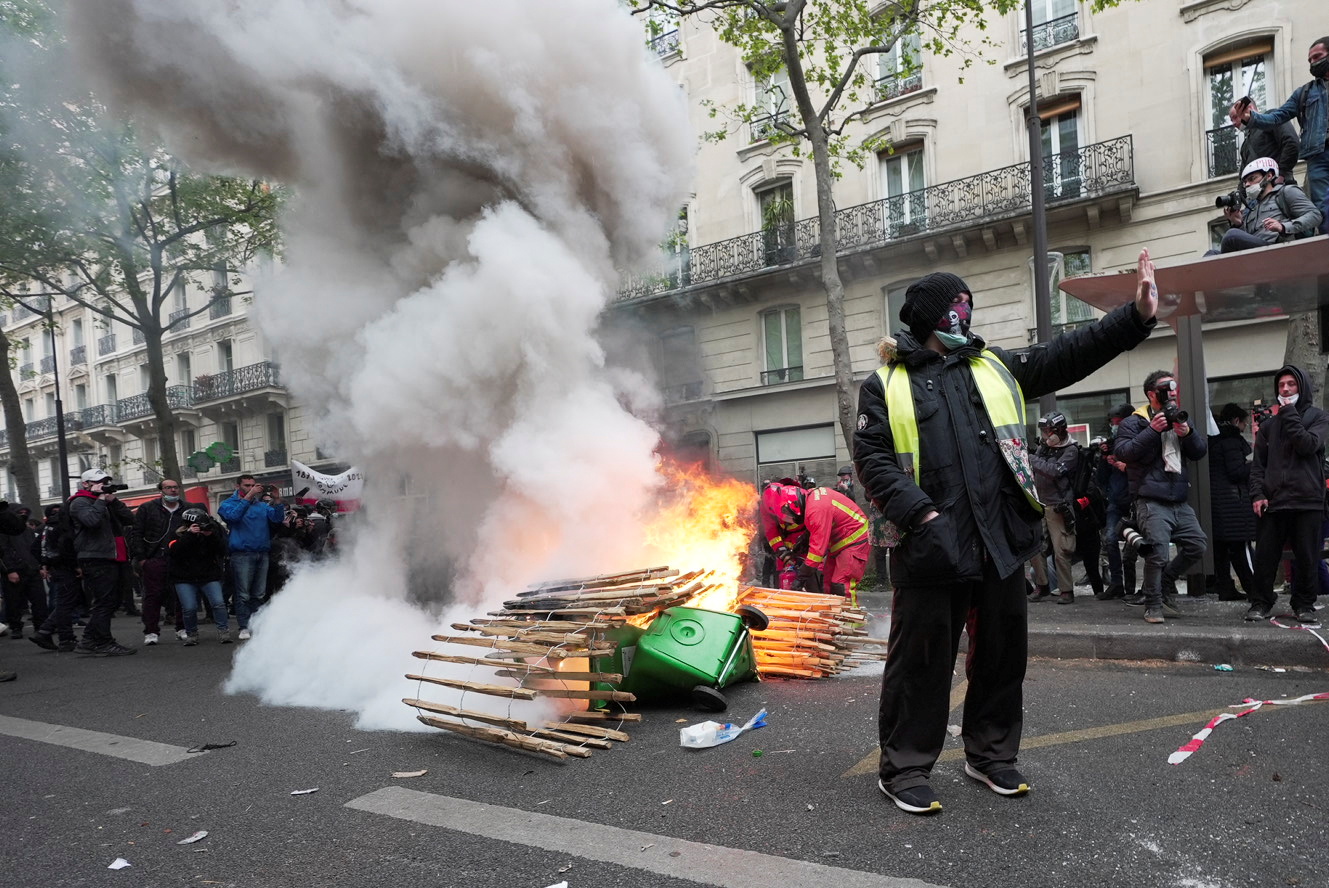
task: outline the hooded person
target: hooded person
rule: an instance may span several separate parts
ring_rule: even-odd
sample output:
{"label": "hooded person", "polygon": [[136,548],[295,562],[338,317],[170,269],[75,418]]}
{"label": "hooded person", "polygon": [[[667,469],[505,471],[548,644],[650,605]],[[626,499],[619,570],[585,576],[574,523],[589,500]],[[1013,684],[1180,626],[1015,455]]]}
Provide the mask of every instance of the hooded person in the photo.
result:
{"label": "hooded person", "polygon": [[1288,364],[1275,373],[1274,382],[1278,406],[1276,415],[1262,422],[1256,435],[1250,474],[1250,495],[1257,520],[1254,589],[1245,620],[1258,621],[1270,618],[1277,598],[1273,585],[1285,543],[1291,547],[1293,558],[1291,609],[1301,623],[1316,623],[1315,608],[1326,494],[1324,464],[1326,439],[1329,435],[1329,414],[1314,405],[1311,382],[1303,368]]}
{"label": "hooded person", "polygon": [[1022,566],[1041,550],[1041,513],[1027,456],[1025,403],[1073,384],[1146,339],[1156,323],[1157,292],[1147,250],[1140,255],[1136,301],[1048,342],[1014,352],[988,345],[971,330],[976,301],[966,281],[948,272],[931,273],[908,287],[899,318],[908,330],[896,333],[892,360],[862,383],[853,452],[857,476],[865,492],[902,535],[891,556],[892,615],[879,718],[880,744],[879,787],[901,810],[929,815],[942,808],[928,781],[947,734],[952,676],[962,629],[970,634],[963,726],[965,773],[1002,796],[1024,795],[1029,785],[1016,767],[1023,719],[1022,687],[1027,659],[1027,607]]}

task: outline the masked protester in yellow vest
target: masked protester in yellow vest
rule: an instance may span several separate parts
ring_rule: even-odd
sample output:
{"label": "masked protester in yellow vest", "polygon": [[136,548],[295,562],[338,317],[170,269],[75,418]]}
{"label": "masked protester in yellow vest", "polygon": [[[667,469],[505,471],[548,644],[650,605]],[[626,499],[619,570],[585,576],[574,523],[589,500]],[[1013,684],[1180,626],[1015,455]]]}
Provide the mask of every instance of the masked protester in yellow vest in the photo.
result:
{"label": "masked protester in yellow vest", "polygon": [[971,289],[956,274],[932,273],[908,287],[892,362],[862,383],[854,449],[855,466],[866,493],[902,535],[891,556],[891,579],[895,592],[880,711],[880,788],[902,811],[926,815],[942,810],[928,780],[946,736],[951,678],[962,628],[970,634],[963,726],[967,774],[1003,796],[1023,795],[1030,787],[1016,767],[1022,728],[1022,686],[1028,657],[1024,565],[1042,548],[1041,512],[1027,458],[1025,402],[1079,381],[1147,338],[1156,324],[1157,292],[1147,250],[1139,261],[1140,287],[1134,302],[1046,343],[1015,352],[989,346],[970,330],[975,304]]}

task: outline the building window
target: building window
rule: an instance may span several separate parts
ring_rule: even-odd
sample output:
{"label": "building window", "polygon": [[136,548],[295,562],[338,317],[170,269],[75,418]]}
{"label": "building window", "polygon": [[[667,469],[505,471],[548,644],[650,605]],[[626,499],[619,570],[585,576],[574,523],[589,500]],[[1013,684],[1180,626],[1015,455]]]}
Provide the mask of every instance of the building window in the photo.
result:
{"label": "building window", "polygon": [[659,338],[661,382],[666,403],[695,400],[702,395],[702,374],[699,365],[694,328],[688,326],[662,333]]}
{"label": "building window", "polygon": [[648,43],[652,51],[659,57],[664,58],[678,51],[680,44],[679,23],[677,15],[674,11],[652,6],[646,13]]}
{"label": "building window", "polygon": [[177,355],[176,362],[177,375],[179,384],[184,385],[189,385],[192,381],[192,361],[191,354],[187,352],[182,352]]}
{"label": "building window", "polygon": [[139,390],[142,392],[147,392],[150,385],[151,375],[149,365],[145,363],[138,366],[139,374]]}
{"label": "building window", "polygon": [[[1092,269],[1089,250],[1082,248],[1072,248],[1062,251],[1049,251],[1051,325],[1054,336],[1062,327],[1073,327],[1095,319],[1096,315],[1093,307],[1060,289],[1061,281],[1067,278],[1091,273]],[[1037,288],[1033,280],[1034,261],[1031,257],[1029,264],[1031,271],[1031,289]]]}
{"label": "building window", "polygon": [[884,215],[889,237],[902,237],[917,233],[925,229],[927,216],[923,146],[918,142],[898,147],[893,153],[883,152],[879,154],[879,173],[884,197],[887,201]]}
{"label": "building window", "polygon": [[25,398],[23,402],[24,408],[24,416],[25,422],[31,422],[35,420],[35,400],[32,398]]}
{"label": "building window", "polygon": [[222,440],[238,459],[240,452],[240,427],[238,422],[223,422],[220,426]]}
{"label": "building window", "polygon": [[230,339],[218,341],[217,345],[218,367],[219,372],[228,372],[234,370],[234,362],[233,345]]}
{"label": "building window", "polygon": [[779,130],[780,125],[789,121],[792,102],[790,96],[789,78],[787,70],[783,68],[756,82],[756,114],[753,118],[750,127],[750,141],[755,143],[768,139]]}
{"label": "building window", "polygon": [[764,352],[764,370],[760,376],[763,385],[802,380],[804,376],[802,343],[801,338],[801,309],[796,306],[764,312],[761,316]]}
{"label": "building window", "polygon": [[75,405],[76,409],[82,410],[88,407],[87,385],[84,383],[79,383],[74,385]]}
{"label": "building window", "polygon": [[1212,178],[1238,175],[1240,168],[1240,152],[1245,136],[1232,125],[1228,115],[1231,106],[1237,99],[1250,96],[1261,109],[1267,107],[1267,71],[1272,56],[1273,42],[1271,37],[1206,55],[1205,60],[1209,129],[1206,133],[1208,176]]}
{"label": "building window", "polygon": [[691,282],[691,262],[689,238],[689,223],[688,210],[686,206],[680,209],[677,221],[673,230],[662,246],[665,257],[665,272],[671,290],[688,286]]}
{"label": "building window", "polygon": [[757,482],[785,478],[822,480],[831,483],[837,468],[835,461],[837,435],[833,424],[810,427],[756,432],[757,470]]}
{"label": "building window", "polygon": [[118,382],[116,374],[109,374],[104,377],[104,383],[106,394],[106,401],[109,405],[118,402]]}
{"label": "building window", "polygon": [[55,397],[53,392],[46,392],[45,397],[46,417],[54,417],[56,414],[56,404]]}
{"label": "building window", "polygon": [[267,418],[268,440],[268,447],[272,450],[286,450],[286,426],[284,413],[276,412],[268,414]]}
{"label": "building window", "polygon": [[82,319],[73,319],[71,326],[71,347],[76,348],[81,347],[85,345],[84,334],[84,323]]}
{"label": "building window", "polygon": [[123,450],[122,445],[117,444],[113,444],[108,446],[107,465],[102,468],[109,467],[113,469],[118,469],[123,459]]}
{"label": "building window", "polygon": [[918,32],[909,32],[902,36],[888,52],[878,54],[878,75],[876,83],[876,96],[878,101],[886,101],[921,89],[921,39]]}
{"label": "building window", "polygon": [[180,453],[186,459],[198,450],[195,430],[190,428],[184,428],[179,432],[180,448]]}
{"label": "building window", "polygon": [[[1078,17],[1076,0],[1028,0],[1032,5],[1033,31],[1033,44],[1035,52],[1077,40],[1079,36]],[[1021,40],[1020,49],[1022,56],[1028,52],[1028,36],[1024,27],[1023,8],[1020,7],[1019,15]]]}
{"label": "building window", "polygon": [[1078,197],[1081,189],[1082,175],[1082,159],[1079,153],[1080,143],[1081,102],[1078,96],[1067,98],[1056,98],[1040,105],[1041,141],[1044,158],[1044,179],[1048,200]]}
{"label": "building window", "polygon": [[147,467],[155,465],[158,461],[159,443],[157,437],[145,437],[142,443],[145,467],[145,481],[148,473]]}
{"label": "building window", "polygon": [[898,284],[888,286],[883,288],[885,319],[883,326],[885,334],[889,335],[898,328],[902,328],[903,324],[898,314],[905,301],[906,292],[910,282],[903,282]]}
{"label": "building window", "polygon": [[762,246],[765,264],[770,265],[786,264],[793,261],[796,255],[795,238],[795,214],[792,181],[786,180],[756,191],[761,222]]}

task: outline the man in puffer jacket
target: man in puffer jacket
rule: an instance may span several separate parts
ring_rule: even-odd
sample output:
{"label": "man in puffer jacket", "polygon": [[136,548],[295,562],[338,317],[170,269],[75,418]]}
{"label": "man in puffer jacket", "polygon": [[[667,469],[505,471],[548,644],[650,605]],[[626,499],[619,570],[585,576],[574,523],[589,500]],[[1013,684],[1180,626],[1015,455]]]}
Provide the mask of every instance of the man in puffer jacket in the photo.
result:
{"label": "man in puffer jacket", "polygon": [[1289,364],[1278,371],[1275,382],[1279,407],[1276,415],[1260,424],[1255,442],[1250,481],[1253,510],[1258,518],[1254,593],[1245,620],[1254,621],[1269,619],[1276,601],[1273,585],[1285,542],[1291,545],[1294,569],[1291,608],[1301,623],[1315,623],[1316,584],[1326,492],[1324,471],[1325,441],[1329,431],[1329,415],[1313,405],[1311,383],[1303,369]]}

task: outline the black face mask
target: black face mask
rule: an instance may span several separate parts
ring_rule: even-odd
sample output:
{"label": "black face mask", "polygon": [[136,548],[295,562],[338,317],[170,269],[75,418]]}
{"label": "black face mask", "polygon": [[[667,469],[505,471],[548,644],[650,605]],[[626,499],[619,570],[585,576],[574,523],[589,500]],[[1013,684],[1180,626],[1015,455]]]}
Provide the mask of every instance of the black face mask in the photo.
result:
{"label": "black face mask", "polygon": [[1312,77],[1318,79],[1324,78],[1329,71],[1329,56],[1328,56],[1314,63],[1309,66],[1309,71]]}

